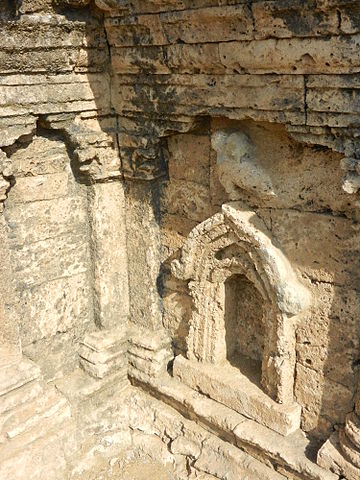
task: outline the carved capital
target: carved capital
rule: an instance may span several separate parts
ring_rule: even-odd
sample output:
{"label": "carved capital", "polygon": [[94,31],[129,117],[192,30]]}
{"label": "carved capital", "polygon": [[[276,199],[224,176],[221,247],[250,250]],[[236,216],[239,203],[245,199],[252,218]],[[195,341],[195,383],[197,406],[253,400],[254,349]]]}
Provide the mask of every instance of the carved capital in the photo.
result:
{"label": "carved capital", "polygon": [[61,131],[64,135],[73,153],[73,167],[80,178],[86,179],[90,182],[100,182],[121,177],[120,160],[119,154],[114,144],[113,138],[103,131],[98,131],[92,130],[85,126],[75,122],[73,118],[67,117],[59,119],[55,117],[49,116],[41,121],[47,128]]}
{"label": "carved capital", "polygon": [[126,147],[121,149],[122,164],[124,177],[128,179],[141,180],[152,180],[163,177],[167,175],[167,167],[163,152],[163,148],[160,141],[154,143],[150,141],[145,145],[134,147]]}

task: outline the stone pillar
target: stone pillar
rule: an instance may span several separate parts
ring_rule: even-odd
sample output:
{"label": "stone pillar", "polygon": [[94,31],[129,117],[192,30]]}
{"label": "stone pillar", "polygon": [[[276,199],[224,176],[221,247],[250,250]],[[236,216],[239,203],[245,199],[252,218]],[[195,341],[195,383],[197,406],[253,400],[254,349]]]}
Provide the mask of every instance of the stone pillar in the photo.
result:
{"label": "stone pillar", "polygon": [[95,130],[90,129],[86,125],[75,121],[74,117],[70,114],[59,117],[55,115],[49,115],[42,120],[43,127],[52,130],[58,130],[64,135],[66,143],[73,151],[73,156],[72,168],[77,180],[88,185],[88,216],[89,220],[93,282],[94,315],[96,324],[99,328],[109,330],[126,324],[129,313],[128,274],[126,244],[125,195],[119,153],[116,147],[114,138],[99,129]]}
{"label": "stone pillar", "polygon": [[80,349],[80,365],[89,373],[96,378],[108,377],[117,370],[125,384],[126,375],[126,353],[125,348],[129,310],[128,267],[127,261],[126,238],[125,199],[119,153],[115,147],[113,138],[101,131],[93,131],[81,125],[71,122],[61,128],[73,150],[76,172],[80,180],[88,184],[88,213],[90,233],[90,244],[92,268],[94,314],[95,322],[100,331],[84,337]]}
{"label": "stone pillar", "polygon": [[91,234],[91,245],[93,268],[94,307],[95,321],[98,327],[105,329],[110,329],[126,323],[128,318],[129,310],[128,278],[126,244],[125,202],[123,186],[119,180],[114,182],[96,183],[90,187],[89,198],[89,214]]}

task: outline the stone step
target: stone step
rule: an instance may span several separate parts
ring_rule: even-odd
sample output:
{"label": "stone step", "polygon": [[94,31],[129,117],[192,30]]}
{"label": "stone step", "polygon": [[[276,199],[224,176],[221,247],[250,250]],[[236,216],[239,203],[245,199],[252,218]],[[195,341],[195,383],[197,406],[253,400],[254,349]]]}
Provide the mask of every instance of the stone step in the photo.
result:
{"label": "stone step", "polygon": [[25,431],[21,434],[17,435],[12,438],[8,438],[7,441],[0,445],[0,459],[5,459],[14,455],[18,452],[25,449],[33,443],[50,436],[54,433],[65,436],[70,435],[74,428],[74,423],[71,414],[70,406],[67,404],[66,406],[58,411],[56,415],[42,418],[42,420],[32,428]]}
{"label": "stone step", "polygon": [[0,423],[2,434],[11,439],[28,431],[37,428],[44,419],[52,417],[58,414],[67,407],[67,400],[56,391],[55,388],[48,388],[42,395],[31,402],[20,406],[14,410],[0,416]]}
{"label": "stone step", "polygon": [[19,363],[3,366],[5,367],[0,368],[0,403],[1,401],[1,396],[5,395],[9,392],[18,388],[36,379],[40,378],[41,374],[40,369],[37,365],[29,360],[23,359]]}
{"label": "stone step", "polygon": [[352,442],[347,436],[344,430],[340,430],[339,435],[340,447],[344,454],[347,459],[358,468],[360,469],[360,449],[355,445]]}
{"label": "stone step", "polygon": [[360,469],[354,465],[351,461],[345,458],[341,445],[340,445],[338,432],[334,432],[324,444],[319,451],[317,457],[317,461],[320,466],[329,470],[338,476],[340,475],[348,480],[359,480],[360,476]]}
{"label": "stone step", "polygon": [[[337,480],[338,476],[319,466],[308,458],[307,453],[311,448],[309,441],[303,433],[299,430],[287,436],[282,435],[246,417],[200,393],[167,374],[157,378],[147,376],[137,371],[133,376],[139,383],[147,385],[149,392],[153,392],[154,397],[160,399],[173,408],[175,408],[186,417],[190,414],[202,428],[211,432],[220,432],[221,437],[227,438],[230,443],[249,453],[258,451],[262,451],[266,458],[273,464],[286,465],[291,473],[291,478],[298,478],[306,472],[306,479],[319,480]],[[356,479],[360,478],[360,474]]]}
{"label": "stone step", "polygon": [[347,415],[346,421],[344,429],[346,435],[353,444],[359,449],[360,449],[360,419],[358,415],[354,412],[351,412],[351,413]]}

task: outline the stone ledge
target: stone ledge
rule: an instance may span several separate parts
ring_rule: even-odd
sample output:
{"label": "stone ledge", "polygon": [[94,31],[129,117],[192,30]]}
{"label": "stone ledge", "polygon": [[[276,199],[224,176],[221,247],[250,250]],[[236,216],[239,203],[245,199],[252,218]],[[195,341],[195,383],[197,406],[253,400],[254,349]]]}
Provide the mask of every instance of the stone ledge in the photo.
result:
{"label": "stone ledge", "polygon": [[174,376],[178,378],[192,388],[205,394],[242,414],[253,419],[271,429],[285,436],[297,430],[300,426],[300,418],[301,410],[300,406],[295,403],[288,405],[278,404],[262,391],[262,389],[252,382],[243,374],[239,370],[229,366],[218,367],[214,365],[207,365],[186,359],[181,356],[177,356],[174,362]]}
{"label": "stone ledge", "polygon": [[208,431],[245,450],[252,456],[252,452],[260,453],[272,462],[276,462],[280,466],[285,467],[287,471],[299,475],[306,480],[337,480],[338,476],[312,462],[305,453],[309,448],[309,442],[303,433],[299,430],[290,435],[285,437],[276,432],[249,419],[229,408],[195,391],[178,380],[166,374],[156,379],[134,369],[131,373],[134,384],[144,388],[148,393],[176,409],[184,416],[193,420]]}
{"label": "stone ledge", "polygon": [[19,362],[15,364],[11,364],[4,367],[0,369],[0,397],[12,391],[17,389],[30,382],[39,378],[40,376],[40,368],[35,364],[32,361],[23,359]]}

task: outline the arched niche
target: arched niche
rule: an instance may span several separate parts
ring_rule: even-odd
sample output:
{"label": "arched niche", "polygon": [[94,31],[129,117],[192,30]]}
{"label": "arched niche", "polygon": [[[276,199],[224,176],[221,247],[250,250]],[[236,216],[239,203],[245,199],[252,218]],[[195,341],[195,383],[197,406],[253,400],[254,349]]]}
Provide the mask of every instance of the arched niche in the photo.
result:
{"label": "arched niche", "polygon": [[[193,300],[193,307],[187,343],[187,358],[205,364],[212,364],[226,368],[236,341],[236,327],[236,312],[230,312],[232,302],[239,298],[239,289],[247,288],[263,318],[255,319],[253,310],[248,316],[249,321],[245,328],[255,328],[253,334],[259,336],[258,328],[263,328],[262,338],[254,348],[254,361],[260,360],[259,381],[264,392],[279,404],[290,405],[294,402],[293,395],[295,360],[295,326],[299,316],[309,304],[310,300],[309,292],[299,280],[289,261],[282,252],[273,242],[269,231],[255,212],[244,209],[240,203],[234,202],[223,205],[221,213],[216,214],[200,224],[191,231],[182,249],[180,259],[172,261],[172,272],[175,277],[188,281],[189,290]],[[241,312],[242,305],[237,304],[233,310],[240,312],[242,317],[246,319],[246,312]]]}

